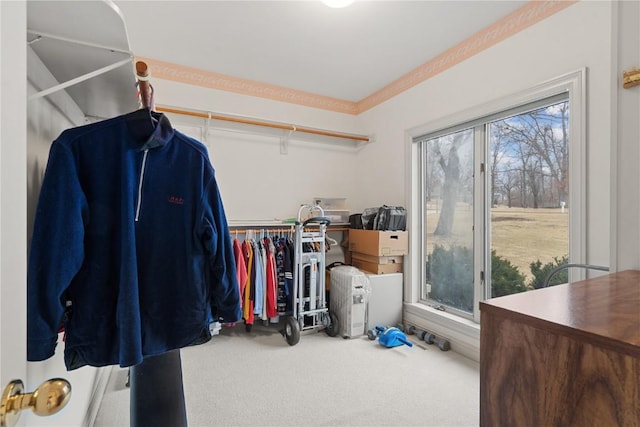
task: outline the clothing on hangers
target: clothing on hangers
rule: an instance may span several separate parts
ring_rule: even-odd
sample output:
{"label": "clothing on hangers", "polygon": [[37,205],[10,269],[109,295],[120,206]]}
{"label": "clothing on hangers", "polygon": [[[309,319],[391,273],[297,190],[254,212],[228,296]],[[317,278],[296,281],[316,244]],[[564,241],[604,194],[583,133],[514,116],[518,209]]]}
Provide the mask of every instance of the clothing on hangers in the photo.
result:
{"label": "clothing on hangers", "polygon": [[237,277],[241,308],[242,308],[242,297],[244,294],[244,290],[246,286],[247,278],[247,270],[246,266],[243,251],[240,242],[236,236],[233,241],[234,260],[236,264],[236,273]]}
{"label": "clothing on hangers", "polygon": [[253,297],[252,297],[255,280],[255,276],[253,262],[253,247],[251,241],[246,240],[242,243],[242,247],[247,269],[247,280],[243,297],[243,318],[247,325],[253,325],[254,321],[253,306]]}
{"label": "clothing on hangers", "polygon": [[278,316],[292,313],[293,304],[290,300],[292,296],[293,276],[292,260],[293,254],[290,250],[290,246],[294,243],[285,236],[281,237],[269,234],[259,239],[254,239],[254,231],[245,230],[245,240],[239,243],[243,255],[241,261],[236,261],[236,269],[246,269],[246,282],[242,293],[242,311],[245,324],[252,325],[256,316],[262,320],[277,320]]}
{"label": "clothing on hangers", "polygon": [[266,237],[264,240],[265,249],[267,260],[266,272],[265,313],[265,318],[275,318],[277,315],[276,299],[277,287],[277,282],[275,260],[275,246],[270,238]]}
{"label": "clothing on hangers", "polygon": [[155,355],[210,339],[210,321],[233,322],[240,319],[239,293],[232,244],[215,174],[204,145],[174,129],[165,115],[142,109],[115,118],[66,130],[52,144],[37,207],[27,274],[27,358],[31,361],[45,360],[53,355],[62,321],[66,335],[64,358],[68,371],[85,365],[100,366],[118,364],[124,367],[140,363],[145,356]]}
{"label": "clothing on hangers", "polygon": [[[244,230],[245,240],[241,243],[247,274],[247,282],[243,295],[243,316],[246,325],[252,325],[256,316],[261,320],[266,321],[277,322],[279,316],[293,314],[294,279],[293,272],[295,250],[293,239],[293,229],[289,229],[288,233],[284,230],[263,230]],[[309,252],[317,252],[321,250],[321,246],[319,242],[304,243],[304,251]],[[326,251],[331,243],[338,244],[334,239],[326,239]],[[310,271],[306,269],[305,273],[307,282]],[[281,237],[274,233],[282,233]]]}
{"label": "clothing on hangers", "polygon": [[[283,298],[279,305],[279,311],[285,313],[289,313],[293,311],[293,305],[292,301],[293,295],[293,272],[292,255],[290,251],[290,245],[293,244],[292,240],[287,237],[281,238],[279,243],[282,253],[282,290]],[[284,304],[280,309],[282,301]]]}
{"label": "clothing on hangers", "polygon": [[265,277],[263,260],[264,258],[262,243],[258,240],[253,242],[254,258],[254,291],[253,296],[254,306],[253,313],[259,317],[257,318],[262,318],[263,300]]}

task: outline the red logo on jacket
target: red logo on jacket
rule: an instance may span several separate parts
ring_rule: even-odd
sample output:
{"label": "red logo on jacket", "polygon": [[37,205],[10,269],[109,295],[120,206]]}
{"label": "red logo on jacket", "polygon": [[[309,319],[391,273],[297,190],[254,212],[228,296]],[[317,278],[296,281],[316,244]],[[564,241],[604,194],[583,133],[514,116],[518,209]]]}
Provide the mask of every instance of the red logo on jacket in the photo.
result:
{"label": "red logo on jacket", "polygon": [[184,204],[184,199],[181,197],[175,196],[171,196],[168,198],[168,202],[174,204],[180,205]]}

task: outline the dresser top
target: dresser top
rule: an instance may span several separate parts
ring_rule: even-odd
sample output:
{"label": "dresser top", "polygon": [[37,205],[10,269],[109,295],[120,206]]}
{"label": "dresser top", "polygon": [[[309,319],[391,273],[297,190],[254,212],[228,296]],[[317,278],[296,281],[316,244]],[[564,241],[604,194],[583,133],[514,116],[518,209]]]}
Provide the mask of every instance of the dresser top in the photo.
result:
{"label": "dresser top", "polygon": [[598,344],[614,348],[619,351],[640,357],[640,271],[629,270],[595,278],[492,299],[480,303],[482,315],[498,315],[529,323],[531,326],[554,330],[559,333],[587,338]]}

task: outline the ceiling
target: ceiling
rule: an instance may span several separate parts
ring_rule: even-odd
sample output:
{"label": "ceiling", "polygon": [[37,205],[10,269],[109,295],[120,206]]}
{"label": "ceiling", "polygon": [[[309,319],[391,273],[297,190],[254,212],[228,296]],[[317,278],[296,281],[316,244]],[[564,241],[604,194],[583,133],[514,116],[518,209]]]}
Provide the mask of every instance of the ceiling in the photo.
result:
{"label": "ceiling", "polygon": [[529,1],[396,1],[356,1],[350,6],[340,9],[329,8],[320,1],[114,1],[122,14],[128,34],[130,47],[135,55],[204,71],[218,73],[265,84],[356,102],[376,92],[447,50],[525,5]]}

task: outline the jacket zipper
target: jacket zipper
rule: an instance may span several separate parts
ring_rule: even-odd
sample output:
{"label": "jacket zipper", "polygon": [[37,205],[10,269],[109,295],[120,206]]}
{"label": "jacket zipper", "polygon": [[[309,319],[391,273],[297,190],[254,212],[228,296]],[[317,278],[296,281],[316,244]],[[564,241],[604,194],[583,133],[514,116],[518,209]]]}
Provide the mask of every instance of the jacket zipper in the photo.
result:
{"label": "jacket zipper", "polygon": [[141,207],[142,197],[142,190],[144,177],[147,158],[149,149],[148,148],[144,150],[144,153],[140,173],[138,191],[138,196],[137,205],[136,209],[135,222],[139,221]]}

